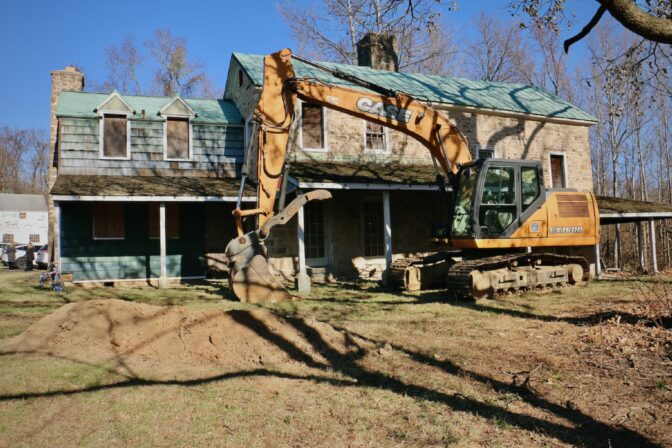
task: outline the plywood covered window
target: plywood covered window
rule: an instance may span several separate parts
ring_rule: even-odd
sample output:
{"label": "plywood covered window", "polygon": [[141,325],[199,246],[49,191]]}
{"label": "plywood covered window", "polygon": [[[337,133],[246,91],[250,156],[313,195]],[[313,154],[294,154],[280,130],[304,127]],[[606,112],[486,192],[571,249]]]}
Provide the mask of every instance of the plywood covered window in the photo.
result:
{"label": "plywood covered window", "polygon": [[127,119],[126,115],[112,115],[106,114],[103,116],[102,157],[107,158],[128,158],[128,148]]}
{"label": "plywood covered window", "polygon": [[305,103],[301,103],[301,116],[302,138],[302,145],[304,149],[325,149],[325,131],[323,109],[321,106]]}
{"label": "plywood covered window", "polygon": [[384,232],[384,226],[383,205],[381,200],[364,200],[363,205],[364,243],[364,255],[367,257],[377,257],[385,255]]}
{"label": "plywood covered window", "polygon": [[190,159],[190,127],[189,120],[185,118],[176,118],[168,117],[166,124],[166,159],[172,159],[185,160]]}
{"label": "plywood covered window", "polygon": [[377,124],[367,121],[365,121],[365,146],[367,150],[378,151],[386,151],[386,134],[384,125]]}
{"label": "plywood covered window", "polygon": [[92,203],[93,235],[93,239],[124,239],[125,235],[125,208],[123,203]]}
{"label": "plywood covered window", "polygon": [[[179,209],[179,204],[175,203],[166,203],[166,238],[171,239],[178,239],[180,232]],[[149,222],[149,235],[150,239],[156,239],[160,238],[160,230],[159,213],[160,203],[149,203],[148,224]]]}
{"label": "plywood covered window", "polygon": [[561,154],[551,154],[550,157],[551,184],[551,188],[565,188],[567,184],[566,182],[565,161],[565,156]]}

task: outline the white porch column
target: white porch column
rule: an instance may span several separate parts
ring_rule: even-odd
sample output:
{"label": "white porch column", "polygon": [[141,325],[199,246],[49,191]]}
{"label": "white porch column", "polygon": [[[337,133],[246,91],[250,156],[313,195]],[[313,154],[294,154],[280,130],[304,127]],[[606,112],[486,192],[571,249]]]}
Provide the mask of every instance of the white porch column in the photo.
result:
{"label": "white porch column", "polygon": [[[296,278],[296,287],[299,293],[309,294],[311,290],[311,278],[308,276],[306,268],[305,243],[304,222],[304,208],[302,205],[297,214],[297,232],[298,254],[298,270]],[[297,191],[297,196],[303,192]]]}
{"label": "white porch column", "polygon": [[54,228],[54,240],[53,242],[54,246],[53,250],[54,258],[53,262],[57,264],[60,270],[61,266],[61,215],[60,202],[54,200],[54,215],[55,219]]}
{"label": "white porch column", "polygon": [[160,243],[160,267],[159,288],[166,288],[168,285],[167,273],[166,264],[166,216],[165,203],[161,202],[159,206],[159,221]]}
{"label": "white porch column", "polygon": [[652,271],[654,274],[659,272],[658,269],[657,258],[656,241],[655,224],[653,220],[649,220],[649,236],[651,253],[652,263]]}
{"label": "white porch column", "polygon": [[639,263],[639,267],[642,272],[645,268],[645,256],[644,251],[643,230],[642,221],[637,221],[636,226],[636,232],[638,244]]}
{"label": "white porch column", "polygon": [[390,208],[390,195],[389,191],[382,191],[383,199],[384,228],[385,255],[386,263],[386,270],[390,269],[392,262],[392,256],[393,252],[392,245],[391,219]]}
{"label": "white porch column", "polygon": [[595,246],[595,260],[596,258],[595,266],[595,276],[598,280],[601,276],[601,272],[602,274],[601,267],[600,249],[600,245],[599,240]]}

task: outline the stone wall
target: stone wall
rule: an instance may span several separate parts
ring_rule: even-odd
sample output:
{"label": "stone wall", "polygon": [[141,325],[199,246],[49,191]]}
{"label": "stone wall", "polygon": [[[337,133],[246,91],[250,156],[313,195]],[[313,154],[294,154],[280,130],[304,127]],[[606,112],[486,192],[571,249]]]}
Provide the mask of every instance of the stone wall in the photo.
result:
{"label": "stone wall", "polygon": [[[83,74],[78,71],[76,67],[68,66],[61,70],[56,70],[51,72],[51,88],[50,115],[50,143],[49,164],[48,187],[49,191],[53,186],[58,174],[58,163],[59,154],[57,153],[58,147],[58,121],[55,114],[58,98],[61,91],[82,91],[85,83]],[[55,212],[53,201],[49,195],[47,196],[48,214],[48,231],[49,259],[53,261],[54,247],[54,234]]]}

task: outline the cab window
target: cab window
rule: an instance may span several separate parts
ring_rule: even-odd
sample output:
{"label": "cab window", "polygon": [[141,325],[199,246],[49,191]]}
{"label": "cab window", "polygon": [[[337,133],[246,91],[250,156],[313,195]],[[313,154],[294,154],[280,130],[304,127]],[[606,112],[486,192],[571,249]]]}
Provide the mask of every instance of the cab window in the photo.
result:
{"label": "cab window", "polygon": [[539,173],[536,167],[521,167],[522,212],[524,211],[540,196],[540,178]]}
{"label": "cab window", "polygon": [[479,218],[482,233],[493,234],[501,234],[512,224],[516,217],[517,213],[515,179],[515,169],[512,167],[502,167],[492,166],[487,168],[481,200]]}

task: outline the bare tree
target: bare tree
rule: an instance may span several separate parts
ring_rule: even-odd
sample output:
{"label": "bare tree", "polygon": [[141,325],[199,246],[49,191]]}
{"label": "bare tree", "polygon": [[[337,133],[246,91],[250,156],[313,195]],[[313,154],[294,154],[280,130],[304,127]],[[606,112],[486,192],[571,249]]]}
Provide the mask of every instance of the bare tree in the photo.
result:
{"label": "bare tree", "polygon": [[157,90],[166,96],[173,96],[177,94],[184,96],[189,96],[197,93],[206,79],[202,64],[190,61],[188,57],[188,53],[185,39],[173,36],[169,29],[156,31],[153,39],[147,40],[146,45],[152,56],[159,66],[154,72],[153,85],[153,90]]}
{"label": "bare tree", "polygon": [[559,34],[551,29],[536,25],[531,28],[531,36],[539,51],[539,67],[535,74],[534,84],[547,90],[571,102],[576,101],[575,88],[575,83],[570,76],[568,72],[567,55],[563,53],[558,44],[559,40]]}
{"label": "bare tree", "polygon": [[138,75],[139,70],[146,59],[139,51],[132,36],[126,36],[120,45],[112,45],[105,50],[106,57],[105,66],[107,75],[102,87],[105,91],[116,90],[122,93],[130,94],[141,95],[143,91]]}
{"label": "bare tree", "polygon": [[[96,88],[105,91],[116,90],[124,94],[134,94],[139,95],[149,93],[167,96],[181,95],[186,96],[200,96],[213,98],[218,96],[212,82],[205,73],[203,64],[192,60],[189,56],[186,39],[174,36],[169,30],[157,30],[152,37],[145,42],[144,50],[137,46],[133,37],[128,36],[118,45],[113,45],[106,49],[106,74],[105,81],[101,84],[92,83]],[[153,76],[150,86],[143,85],[142,79],[148,76],[141,76],[153,68]]]}
{"label": "bare tree", "polygon": [[467,70],[471,76],[487,81],[512,82],[523,82],[532,85],[535,69],[534,60],[530,57],[521,32],[513,23],[506,23],[495,17],[481,14],[475,22],[477,37],[468,44],[467,58],[471,63]]}
{"label": "bare tree", "polygon": [[4,193],[45,193],[47,189],[49,143],[46,133],[34,130],[23,130],[6,127],[1,127],[0,132],[0,191]]}
{"label": "bare tree", "polygon": [[399,44],[399,70],[421,71],[432,74],[444,74],[455,51],[446,32],[440,25],[438,20],[440,13],[439,0],[326,0],[318,4],[300,5],[294,2],[283,3],[279,7],[280,12],[292,31],[294,37],[301,46],[300,51],[309,57],[350,64],[357,64],[357,42],[367,33],[395,35]]}

